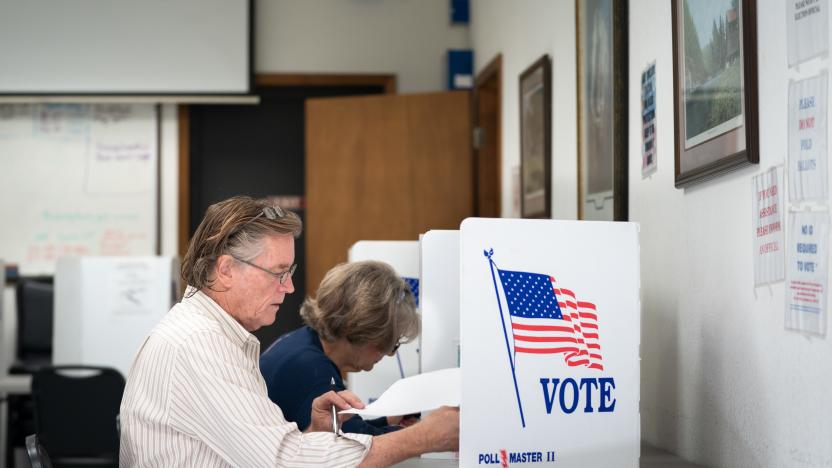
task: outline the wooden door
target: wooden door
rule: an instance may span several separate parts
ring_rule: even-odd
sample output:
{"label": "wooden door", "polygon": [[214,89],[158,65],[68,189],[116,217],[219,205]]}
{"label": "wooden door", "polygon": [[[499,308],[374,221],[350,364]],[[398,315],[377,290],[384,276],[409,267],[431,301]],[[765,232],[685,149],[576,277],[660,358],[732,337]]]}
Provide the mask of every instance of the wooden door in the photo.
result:
{"label": "wooden door", "polygon": [[483,70],[475,80],[473,114],[475,128],[474,140],[475,208],[475,215],[479,217],[501,217],[501,189],[500,176],[501,159],[500,155],[501,147],[501,77],[502,71],[501,56],[497,55]]}
{"label": "wooden door", "polygon": [[306,281],[308,294],[313,294],[326,271],[337,264],[346,261],[348,248],[358,240],[417,240],[419,235],[431,229],[458,229],[460,221],[473,214],[473,188],[471,136],[470,99],[468,91],[425,94],[321,99],[309,99],[306,104],[306,178],[307,208]]}

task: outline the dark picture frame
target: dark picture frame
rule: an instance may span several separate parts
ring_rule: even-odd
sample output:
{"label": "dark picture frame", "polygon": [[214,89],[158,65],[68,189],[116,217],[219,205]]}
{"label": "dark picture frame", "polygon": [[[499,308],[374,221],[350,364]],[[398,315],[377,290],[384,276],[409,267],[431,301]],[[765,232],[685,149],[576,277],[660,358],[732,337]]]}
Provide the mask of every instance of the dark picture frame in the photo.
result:
{"label": "dark picture frame", "polygon": [[628,2],[624,0],[576,0],[577,110],[578,178],[578,219],[624,221],[628,218]]}
{"label": "dark picture frame", "polygon": [[520,161],[520,181],[521,217],[526,218],[551,218],[551,93],[551,61],[549,55],[543,55],[519,75],[520,135],[521,144]]}
{"label": "dark picture frame", "polygon": [[672,0],[672,29],[674,101],[675,187],[681,188],[705,181],[748,165],[759,163],[756,7],[756,0],[720,0],[724,3]]}

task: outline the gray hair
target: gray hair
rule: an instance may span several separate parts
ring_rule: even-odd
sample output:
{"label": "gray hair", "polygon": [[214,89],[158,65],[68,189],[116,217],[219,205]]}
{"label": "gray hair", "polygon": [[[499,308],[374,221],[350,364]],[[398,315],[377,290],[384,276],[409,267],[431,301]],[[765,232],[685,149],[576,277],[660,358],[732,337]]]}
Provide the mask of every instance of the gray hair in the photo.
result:
{"label": "gray hair", "polygon": [[193,294],[199,289],[212,288],[214,267],[219,256],[228,254],[247,261],[252,260],[260,254],[263,248],[262,241],[266,236],[281,235],[291,235],[297,239],[302,230],[302,222],[296,214],[286,211],[265,199],[258,200],[245,196],[237,196],[211,205],[207,210],[205,216],[190,241],[187,252],[183,258],[181,268],[181,275],[185,285],[194,286]]}
{"label": "gray hair", "polygon": [[327,272],[318,289],[315,298],[308,297],[301,308],[300,314],[305,323],[317,332],[322,339],[329,342],[342,338],[355,345],[373,344],[381,351],[387,353],[400,341],[409,342],[418,336],[420,329],[420,318],[416,311],[414,298],[407,283],[386,263],[375,261],[363,261],[338,265]]}

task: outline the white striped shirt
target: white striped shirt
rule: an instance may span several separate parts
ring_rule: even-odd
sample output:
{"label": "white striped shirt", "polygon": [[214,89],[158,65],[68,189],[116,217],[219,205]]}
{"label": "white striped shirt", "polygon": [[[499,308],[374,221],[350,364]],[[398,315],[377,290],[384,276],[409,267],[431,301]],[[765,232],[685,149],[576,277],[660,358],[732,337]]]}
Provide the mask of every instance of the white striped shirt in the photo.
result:
{"label": "white striped shirt", "polygon": [[259,341],[202,291],[176,305],[154,329],[141,347],[130,369],[120,411],[121,430],[120,467],[185,467],[356,466],[365,457],[372,442],[372,436],[360,434],[343,434],[337,438],[330,432],[300,433],[295,423],[287,422],[281,411],[268,397],[265,383],[259,370]]}

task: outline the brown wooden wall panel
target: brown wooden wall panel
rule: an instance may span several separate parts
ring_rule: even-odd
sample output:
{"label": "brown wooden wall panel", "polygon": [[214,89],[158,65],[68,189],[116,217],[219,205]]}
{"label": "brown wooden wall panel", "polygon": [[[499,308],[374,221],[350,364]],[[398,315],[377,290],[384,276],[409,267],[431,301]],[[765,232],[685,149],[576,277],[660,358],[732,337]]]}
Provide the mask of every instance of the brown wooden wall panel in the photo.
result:
{"label": "brown wooden wall panel", "polygon": [[333,266],[346,260],[349,247],[358,240],[417,240],[419,234],[431,229],[457,229],[461,221],[472,214],[473,203],[470,99],[468,92],[307,100],[306,148],[307,234],[306,269],[308,293],[313,294],[325,272]]}

